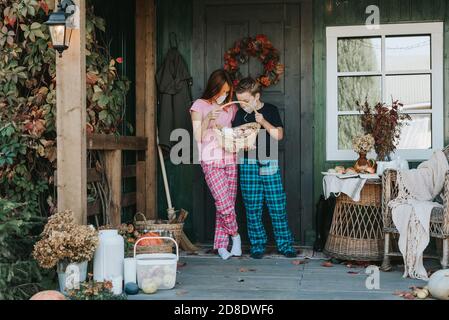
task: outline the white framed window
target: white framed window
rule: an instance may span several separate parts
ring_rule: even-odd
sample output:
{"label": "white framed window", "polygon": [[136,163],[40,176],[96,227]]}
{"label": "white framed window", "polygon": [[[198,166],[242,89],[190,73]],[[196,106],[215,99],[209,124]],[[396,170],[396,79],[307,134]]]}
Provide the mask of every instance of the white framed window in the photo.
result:
{"label": "white framed window", "polygon": [[[444,140],[444,129],[443,110],[444,106],[443,63],[443,22],[435,23],[421,23],[380,25],[378,29],[370,29],[365,26],[328,27],[326,31],[327,43],[327,85],[326,156],[328,160],[354,160],[358,157],[352,149],[352,138],[363,133],[360,114],[356,105],[356,101],[364,102],[366,98],[372,107],[379,101],[391,104],[392,100],[398,100],[404,104],[402,111],[409,114],[413,120],[403,127],[396,154],[406,160],[421,160],[428,159],[434,150],[443,148]],[[370,157],[375,157],[374,152]]]}

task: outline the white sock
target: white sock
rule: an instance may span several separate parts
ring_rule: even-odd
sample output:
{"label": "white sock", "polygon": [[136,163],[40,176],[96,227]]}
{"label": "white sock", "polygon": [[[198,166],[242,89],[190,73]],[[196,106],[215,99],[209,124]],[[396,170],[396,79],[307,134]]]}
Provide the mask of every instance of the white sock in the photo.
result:
{"label": "white sock", "polygon": [[226,248],[219,248],[218,251],[219,254],[223,260],[225,260],[229,259],[232,255]]}
{"label": "white sock", "polygon": [[233,236],[232,239],[232,245],[231,254],[234,256],[240,256],[242,255],[241,242],[241,238],[239,234],[237,236]]}

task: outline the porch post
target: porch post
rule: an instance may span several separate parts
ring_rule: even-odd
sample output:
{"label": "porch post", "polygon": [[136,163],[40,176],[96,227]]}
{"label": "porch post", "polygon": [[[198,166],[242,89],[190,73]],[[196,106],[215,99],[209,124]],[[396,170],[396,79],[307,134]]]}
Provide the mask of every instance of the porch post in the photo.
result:
{"label": "porch post", "polygon": [[156,9],[154,0],[136,0],[136,107],[136,136],[147,137],[147,149],[144,156],[139,154],[136,171],[137,185],[136,199],[137,201],[137,211],[144,213],[147,218],[156,218],[157,214],[157,200],[156,196],[157,188],[157,160],[156,137],[156,87],[155,83],[156,61]]}
{"label": "porch post", "polygon": [[56,57],[56,104],[57,108],[56,115],[57,137],[57,186],[58,210],[62,211],[68,209],[73,211],[77,222],[84,225],[87,221],[86,145],[86,75],[85,52],[85,0],[74,0],[80,11],[80,30],[73,30],[69,49],[63,52],[62,58]]}

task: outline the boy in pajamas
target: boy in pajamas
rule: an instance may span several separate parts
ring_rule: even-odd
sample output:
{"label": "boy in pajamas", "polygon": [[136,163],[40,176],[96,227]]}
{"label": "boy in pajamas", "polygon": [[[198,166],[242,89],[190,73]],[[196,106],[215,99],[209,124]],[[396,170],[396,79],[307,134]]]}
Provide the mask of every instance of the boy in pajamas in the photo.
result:
{"label": "boy in pajamas", "polygon": [[[251,257],[258,259],[263,257],[267,240],[266,233],[262,221],[263,204],[265,200],[272,221],[273,229],[278,251],[285,256],[291,258],[296,257],[296,252],[293,246],[294,239],[289,227],[286,212],[286,197],[282,183],[277,156],[277,142],[283,138],[283,125],[277,108],[273,105],[260,101],[260,86],[253,78],[245,78],[240,81],[236,89],[237,99],[249,105],[242,105],[238,111],[233,122],[233,128],[251,122],[257,122],[262,126],[256,145],[259,149],[250,151],[246,150],[239,160],[240,184],[246,210],[248,233],[251,245]],[[265,144],[260,142],[264,140],[260,135],[265,135]]]}

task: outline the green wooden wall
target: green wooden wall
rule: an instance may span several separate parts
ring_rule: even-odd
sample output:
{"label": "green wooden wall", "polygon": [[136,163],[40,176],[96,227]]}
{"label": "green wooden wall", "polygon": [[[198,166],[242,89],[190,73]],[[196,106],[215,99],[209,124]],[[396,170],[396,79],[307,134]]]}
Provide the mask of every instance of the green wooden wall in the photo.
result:
{"label": "green wooden wall", "polygon": [[[156,0],[157,14],[157,64],[160,66],[170,46],[169,41],[170,32],[176,34],[178,45],[178,49],[183,56],[190,70],[191,70],[191,64],[192,48],[191,44],[193,24],[192,25],[193,11],[192,0]],[[192,165],[174,165],[167,159],[165,162],[171,193],[173,205],[177,209],[183,208],[190,213],[184,227],[186,233],[192,241],[196,240],[195,234],[192,226],[195,215],[193,211],[193,189],[194,169]],[[166,209],[167,205],[161,172],[158,169],[158,211],[159,217],[167,217]]]}
{"label": "green wooden wall", "polygon": [[[379,6],[381,23],[395,23],[445,21],[445,90],[449,95],[449,0],[314,0],[313,68],[314,76],[313,90],[314,102],[314,164],[315,172],[314,197],[317,201],[322,191],[321,176],[320,172],[334,166],[336,162],[327,162],[325,155],[325,144],[326,130],[325,126],[326,120],[326,50],[325,27],[330,26],[355,25],[364,24],[366,18],[365,7],[373,4]],[[177,36],[179,49],[191,71],[192,61],[192,34],[193,0],[156,0],[157,10],[157,61],[160,66],[169,47],[169,33],[174,32]],[[116,55],[125,56],[128,63],[133,64],[134,31],[133,6],[126,2],[115,0],[94,0],[104,8],[100,10],[106,17],[109,23],[111,35],[114,39],[113,50]],[[174,166],[166,160],[167,171],[172,193],[173,203],[177,209],[184,208],[191,213],[186,225],[186,232],[195,241],[194,231],[192,227],[195,216],[192,205],[192,196],[194,183],[193,166],[186,165]],[[158,213],[160,217],[165,217],[166,201],[161,176],[158,176]],[[449,143],[449,99],[445,96],[445,141]],[[134,107],[131,92],[127,114],[133,123]],[[134,70],[131,65],[123,71],[129,78],[134,79]]]}
{"label": "green wooden wall", "polygon": [[444,60],[445,76],[445,143],[449,142],[449,133],[448,128],[449,120],[448,116],[449,112],[449,0],[443,0],[327,0],[314,0],[314,97],[315,113],[314,117],[315,133],[314,143],[315,183],[315,199],[317,200],[322,192],[321,171],[326,170],[336,165],[336,163],[326,161],[325,146],[322,142],[326,140],[326,37],[325,28],[329,26],[360,25],[365,24],[366,17],[365,10],[368,5],[377,5],[380,10],[380,23],[400,23],[445,21],[445,27]]}

